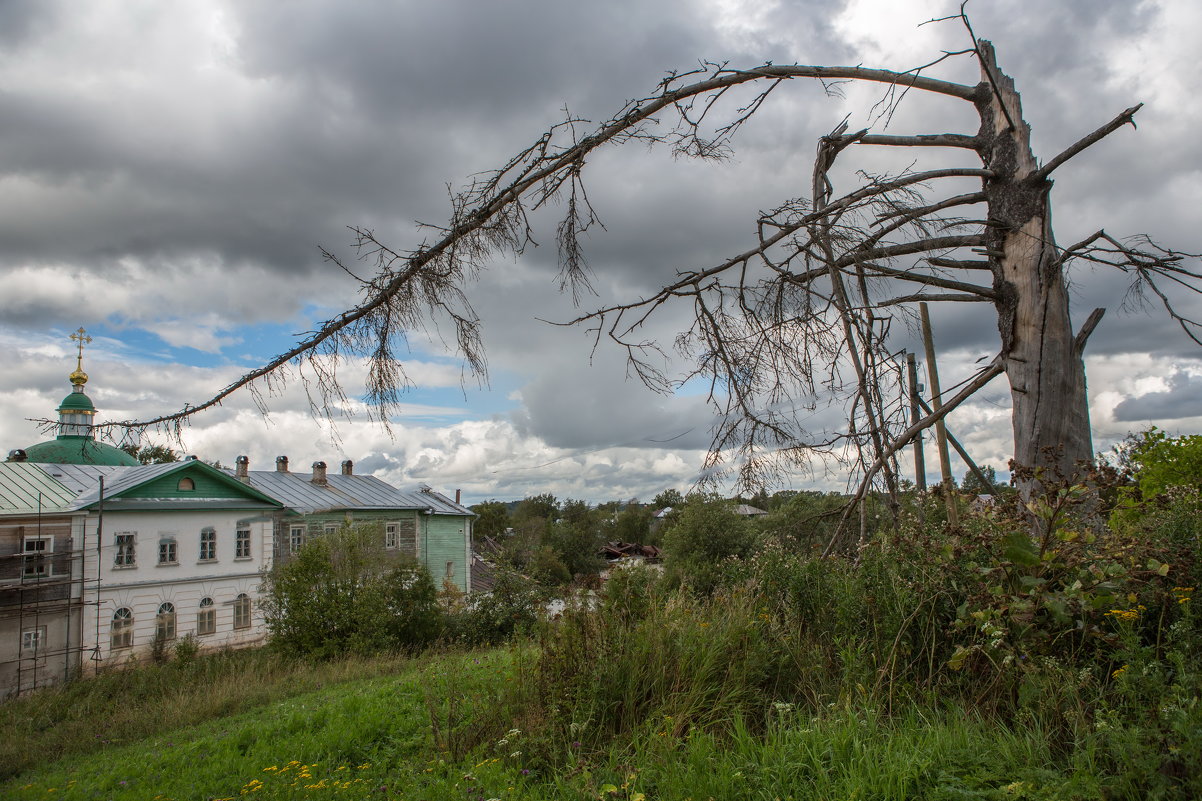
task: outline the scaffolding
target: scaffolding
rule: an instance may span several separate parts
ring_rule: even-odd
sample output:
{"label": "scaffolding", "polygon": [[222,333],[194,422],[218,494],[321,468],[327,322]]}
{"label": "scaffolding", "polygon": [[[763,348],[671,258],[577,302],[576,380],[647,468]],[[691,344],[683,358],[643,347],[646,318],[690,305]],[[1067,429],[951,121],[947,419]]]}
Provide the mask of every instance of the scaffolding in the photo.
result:
{"label": "scaffolding", "polygon": [[[0,523],[0,646],[0,695],[16,695],[71,679],[79,674],[85,654],[94,650],[83,638],[86,609],[98,605],[99,577],[85,577],[86,526],[80,526],[81,537],[77,547],[72,532],[71,517],[53,514],[48,521],[39,514],[20,522],[10,519]],[[24,544],[31,539],[54,542],[52,551],[27,551]]]}

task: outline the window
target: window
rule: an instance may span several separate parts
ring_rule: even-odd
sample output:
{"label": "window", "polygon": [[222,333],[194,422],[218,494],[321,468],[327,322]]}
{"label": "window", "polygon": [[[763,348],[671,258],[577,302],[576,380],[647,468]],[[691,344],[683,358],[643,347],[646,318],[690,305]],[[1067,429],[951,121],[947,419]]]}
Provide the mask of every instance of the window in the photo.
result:
{"label": "window", "polygon": [[136,534],[128,532],[116,534],[116,550],[114,562],[114,567],[130,567],[135,566],[135,548]]}
{"label": "window", "polygon": [[324,526],[324,533],[327,535],[333,535],[337,533],[339,526],[335,523],[326,523]]}
{"label": "window", "polygon": [[216,530],[210,527],[207,527],[201,530],[200,539],[200,552],[199,557],[200,561],[216,561]]}
{"label": "window", "polygon": [[236,598],[234,604],[234,618],[233,629],[245,629],[251,627],[251,600],[247,594],[241,593]]}
{"label": "window", "polygon": [[306,528],[302,525],[291,527],[290,532],[289,552],[295,554],[300,550],[304,543]]}
{"label": "window", "polygon": [[162,538],[159,543],[158,564],[163,565],[173,565],[178,564],[178,552],[177,541],[173,538]]}
{"label": "window", "polygon": [[51,565],[46,555],[53,551],[53,539],[49,537],[26,537],[23,542],[24,561],[23,566],[23,577],[38,577],[51,575]]}
{"label": "window", "polygon": [[195,491],[195,483],[192,478],[184,477],[179,480],[177,487],[179,491],[184,492]]}
{"label": "window", "polygon": [[155,638],[159,640],[170,640],[175,638],[176,634],[176,613],[174,605],[168,602],[161,604],[156,615],[155,628]]}
{"label": "window", "polygon": [[416,521],[411,519],[387,523],[385,533],[386,547],[399,549],[408,554],[416,555]]}
{"label": "window", "polygon": [[247,559],[251,558],[251,533],[249,525],[243,524],[239,524],[236,533],[236,546],[235,559]]}
{"label": "window", "polygon": [[197,621],[196,632],[198,636],[209,635],[215,633],[216,629],[216,611],[213,599],[209,596],[201,599],[197,616]]}
{"label": "window", "polygon": [[111,649],[127,648],[132,646],[133,638],[133,617],[130,609],[123,607],[116,610],[112,619],[110,633],[110,645]]}
{"label": "window", "polygon": [[21,646],[21,650],[28,653],[35,654],[43,648],[45,643],[46,627],[42,626],[22,631]]}

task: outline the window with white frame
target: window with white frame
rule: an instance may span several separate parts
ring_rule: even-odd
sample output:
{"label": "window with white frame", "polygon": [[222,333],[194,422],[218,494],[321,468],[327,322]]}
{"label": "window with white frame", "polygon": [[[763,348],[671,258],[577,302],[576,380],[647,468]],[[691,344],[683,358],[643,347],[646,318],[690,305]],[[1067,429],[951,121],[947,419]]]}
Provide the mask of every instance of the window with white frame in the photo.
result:
{"label": "window with white frame", "polygon": [[178,564],[178,545],[177,540],[173,537],[162,537],[159,542],[158,565],[173,565]]}
{"label": "window with white frame", "polygon": [[110,643],[111,649],[130,648],[133,643],[133,628],[134,620],[131,610],[126,607],[121,607],[114,612],[111,623],[110,634]]}
{"label": "window with white frame", "polygon": [[332,535],[337,533],[339,526],[337,523],[325,523],[324,526],[324,535]]}
{"label": "window with white frame", "polygon": [[48,555],[53,551],[53,537],[36,536],[34,537],[25,537],[23,541],[23,565],[22,576],[27,577],[42,577],[51,575],[51,563]]}
{"label": "window with white frame", "polygon": [[233,628],[236,630],[249,628],[251,625],[251,619],[252,609],[250,597],[244,593],[240,593],[235,600],[233,608],[234,616]]}
{"label": "window with white frame", "polygon": [[200,600],[197,616],[196,635],[201,636],[214,634],[216,630],[216,610],[214,602],[211,597],[205,597]]}
{"label": "window with white frame", "polygon": [[217,541],[215,528],[210,527],[206,527],[201,530],[200,537],[200,545],[199,560],[203,562],[208,561],[215,561],[217,557]]}
{"label": "window with white frame", "polygon": [[399,525],[396,523],[387,523],[385,526],[385,548],[390,549],[397,549],[399,541]]}
{"label": "window with white frame", "polygon": [[164,602],[159,607],[156,615],[155,624],[155,638],[159,640],[171,640],[175,638],[176,634],[176,611],[174,605],[169,602]]}
{"label": "window with white frame", "polygon": [[235,559],[247,559],[251,558],[251,532],[249,524],[239,524],[236,530],[236,542]]}
{"label": "window with white frame", "polygon": [[45,647],[46,630],[46,626],[41,626],[23,630],[21,638],[21,652],[29,654],[36,654]]}
{"label": "window with white frame", "polygon": [[130,532],[124,532],[115,534],[116,549],[114,559],[114,567],[131,567],[136,565],[136,553],[135,549],[136,541],[136,533]]}

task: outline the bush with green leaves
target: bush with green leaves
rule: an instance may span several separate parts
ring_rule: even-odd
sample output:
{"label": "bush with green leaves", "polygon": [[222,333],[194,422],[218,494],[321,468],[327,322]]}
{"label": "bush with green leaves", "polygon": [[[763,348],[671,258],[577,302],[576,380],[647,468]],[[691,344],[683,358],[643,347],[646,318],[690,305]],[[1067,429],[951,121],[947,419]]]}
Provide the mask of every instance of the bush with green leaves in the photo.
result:
{"label": "bush with green leaves", "polygon": [[364,524],[344,524],[340,529],[309,541],[290,561],[277,565],[264,577],[263,604],[271,645],[287,653],[325,658],[351,653],[363,654],[421,648],[441,636],[443,621],[436,588],[428,572],[410,557],[384,549],[382,529],[378,523]]}
{"label": "bush with green leaves", "polygon": [[472,593],[448,614],[446,636],[450,640],[471,646],[494,644],[506,641],[518,634],[532,630],[537,623],[547,600],[547,591],[535,581],[508,567],[500,566],[495,570],[493,588],[488,593]]}
{"label": "bush with green leaves", "polygon": [[717,497],[691,495],[664,534],[665,567],[667,580],[671,586],[687,586],[700,595],[709,595],[722,583],[724,573],[734,567],[731,563],[748,558],[757,550],[759,539],[755,526],[746,518],[736,514],[733,503]]}

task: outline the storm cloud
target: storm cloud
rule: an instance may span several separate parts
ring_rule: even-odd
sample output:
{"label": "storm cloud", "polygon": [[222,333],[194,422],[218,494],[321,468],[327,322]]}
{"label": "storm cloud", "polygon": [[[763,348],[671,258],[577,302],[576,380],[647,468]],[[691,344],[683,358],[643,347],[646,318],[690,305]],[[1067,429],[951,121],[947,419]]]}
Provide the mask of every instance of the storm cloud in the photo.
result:
{"label": "storm cloud", "polygon": [[[653,90],[667,71],[695,69],[699,62],[855,64],[907,70],[968,44],[958,23],[919,24],[957,11],[958,1],[825,0],[801,3],[728,0],[570,4],[548,0],[344,3],[201,0],[167,5],[149,0],[0,3],[0,330],[5,450],[41,437],[31,419],[51,415],[75,361],[65,334],[84,324],[97,338],[86,358],[94,396],[108,420],[144,417],[195,404],[359,298],[360,283],[321,257],[324,246],[362,277],[347,225],[366,226],[401,252],[418,247],[449,214],[448,191],[501,164],[567,115],[596,123]],[[873,112],[881,88],[793,81],[781,86],[742,130],[727,161],[694,163],[639,144],[597,150],[584,169],[590,200],[604,224],[584,240],[596,292],[577,307],[556,289],[555,207],[533,216],[533,241],[521,257],[490,263],[467,293],[484,326],[491,382],[461,376],[454,349],[435,330],[408,332],[414,384],[389,432],[371,423],[358,402],[363,365],[342,365],[350,397],[334,428],[311,415],[304,374],[264,389],[269,417],[244,395],[191,422],[181,447],[227,463],[242,452],[260,466],[287,452],[296,464],[351,458],[400,483],[462,486],[471,500],[544,491],[593,499],[651,494],[695,481],[715,417],[702,395],[651,393],[629,375],[623,356],[581,329],[551,326],[591,307],[646,296],[682,270],[712,265],[754,244],[759,213],[808,192],[815,141],[843,120],[892,133],[970,131],[976,120],[957,102],[910,94],[888,121]],[[1016,79],[1038,156],[1046,160],[1132,104],[1146,102],[1136,120],[1058,170],[1053,196],[1058,240],[1065,245],[1102,228],[1117,236],[1144,232],[1181,250],[1199,252],[1202,159],[1196,146],[1202,111],[1192,98],[1202,70],[1192,52],[1202,31],[1202,9],[1185,2],[1003,0],[969,6],[976,32],[995,41],[1002,67]],[[1095,306],[1108,309],[1087,350],[1097,448],[1121,437],[1124,422],[1196,418],[1188,399],[1202,368],[1199,349],[1167,318],[1155,295],[1141,309],[1127,293],[1131,277],[1080,264],[1071,271],[1074,317],[1079,323]],[[935,335],[949,386],[998,349],[997,319],[986,303],[936,309]],[[1000,382],[948,420],[979,460],[1004,465],[1009,450],[1008,393]],[[645,332],[664,347],[663,369],[675,376],[690,367],[671,345],[693,313],[684,305],[663,310]],[[972,165],[964,153],[902,153],[863,149],[853,163],[869,172],[903,169],[912,162]],[[964,56],[931,67],[927,74],[976,84],[977,66]],[[1199,298],[1178,292],[1169,298],[1183,314],[1202,317]],[[912,327],[897,324],[894,346],[921,351]]]}

